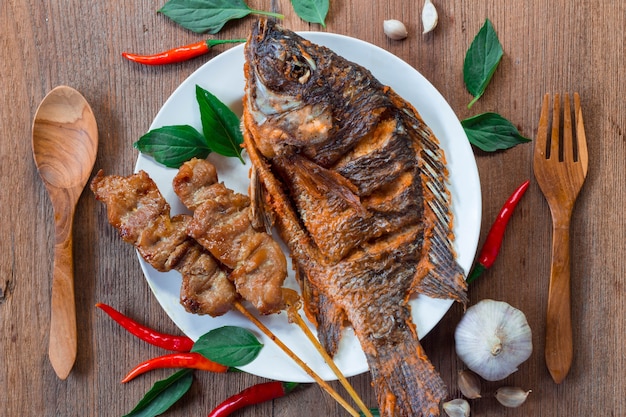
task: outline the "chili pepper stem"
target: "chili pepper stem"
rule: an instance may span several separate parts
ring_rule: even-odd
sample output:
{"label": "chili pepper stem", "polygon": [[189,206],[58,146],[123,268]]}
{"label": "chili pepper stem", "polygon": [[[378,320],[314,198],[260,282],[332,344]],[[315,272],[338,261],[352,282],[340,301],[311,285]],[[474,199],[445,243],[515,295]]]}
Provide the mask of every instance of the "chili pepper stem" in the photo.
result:
{"label": "chili pepper stem", "polygon": [[217,45],[231,43],[245,43],[246,39],[241,38],[243,39],[229,39],[225,40],[217,39],[208,39],[205,41],[208,47],[211,48]]}
{"label": "chili pepper stem", "polygon": [[465,281],[469,284],[479,277],[487,268],[483,265],[479,263],[476,263],[470,272],[470,273]]}

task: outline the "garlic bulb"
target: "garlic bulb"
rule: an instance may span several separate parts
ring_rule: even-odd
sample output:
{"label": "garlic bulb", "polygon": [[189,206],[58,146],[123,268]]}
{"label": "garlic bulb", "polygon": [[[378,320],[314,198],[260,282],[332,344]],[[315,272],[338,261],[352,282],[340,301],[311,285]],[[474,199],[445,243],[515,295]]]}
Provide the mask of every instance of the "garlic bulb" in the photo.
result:
{"label": "garlic bulb", "polygon": [[469,368],[488,381],[495,381],[503,379],[517,370],[517,366],[529,358],[532,352],[532,339],[531,330],[523,313],[519,310],[504,302],[486,299],[481,301],[468,309],[457,326],[455,333],[455,343],[457,355]]}
{"label": "garlic bulb", "polygon": [[396,40],[400,40],[404,39],[408,36],[408,32],[405,25],[401,21],[393,19],[388,20],[384,20],[383,25],[384,33],[391,39]]}
{"label": "garlic bulb", "polygon": [[450,417],[470,417],[470,405],[466,400],[462,399],[454,399],[443,404],[443,408],[446,414]]}
{"label": "garlic bulb", "polygon": [[438,20],[438,13],[434,5],[431,0],[426,0],[422,10],[422,14],[421,15],[423,27],[424,27],[423,34],[425,34],[433,30],[437,26]]}
{"label": "garlic bulb", "polygon": [[516,387],[500,387],[495,393],[495,398],[503,405],[507,407],[513,408],[518,407],[523,404],[526,400],[531,391],[531,390],[526,391],[520,388]]}

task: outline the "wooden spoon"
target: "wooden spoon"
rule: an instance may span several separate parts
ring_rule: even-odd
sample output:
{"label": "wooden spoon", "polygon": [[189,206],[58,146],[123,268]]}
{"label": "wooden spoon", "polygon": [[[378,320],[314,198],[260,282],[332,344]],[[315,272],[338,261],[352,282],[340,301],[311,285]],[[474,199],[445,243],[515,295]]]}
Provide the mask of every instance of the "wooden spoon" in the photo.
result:
{"label": "wooden spoon", "polygon": [[54,210],[55,230],[54,263],[52,282],[50,335],[49,340],[49,355],[52,366],[60,379],[66,379],[72,368],[77,354],[76,314],[74,291],[72,243],[73,219],[77,202],[89,178],[95,162],[98,144],[97,124],[91,108],[81,94],[70,87],[60,85],[48,93],[39,106],[33,122],[32,139],[33,156],[40,175],[45,185]]}

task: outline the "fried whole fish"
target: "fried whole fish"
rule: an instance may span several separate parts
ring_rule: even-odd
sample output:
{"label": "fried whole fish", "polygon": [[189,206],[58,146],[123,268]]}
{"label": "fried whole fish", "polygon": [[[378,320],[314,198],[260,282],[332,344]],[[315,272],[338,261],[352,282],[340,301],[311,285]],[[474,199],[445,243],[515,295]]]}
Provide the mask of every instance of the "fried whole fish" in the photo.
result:
{"label": "fried whole fish", "polygon": [[297,278],[301,284],[307,315],[317,326],[319,338],[330,354],[335,353],[344,321],[351,325],[365,352],[382,416],[439,416],[439,403],[447,395],[445,385],[423,351],[410,313],[409,298],[418,293],[467,303],[464,275],[455,258],[452,228],[451,198],[448,190],[445,158],[437,139],[413,107],[390,88],[381,84],[368,70],[269,21],[261,20],[254,27],[246,45],[244,71],[246,79],[243,120],[245,145],[263,189],[264,204],[291,253]]}

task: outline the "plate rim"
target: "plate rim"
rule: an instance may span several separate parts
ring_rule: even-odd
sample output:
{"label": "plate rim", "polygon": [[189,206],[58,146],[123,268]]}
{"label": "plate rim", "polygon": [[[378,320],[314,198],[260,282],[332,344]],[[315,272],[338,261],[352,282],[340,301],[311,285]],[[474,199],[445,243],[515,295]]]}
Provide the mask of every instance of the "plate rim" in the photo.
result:
{"label": "plate rim", "polygon": [[[326,32],[305,31],[296,33],[316,43],[324,45],[329,43],[342,42],[355,43],[361,48],[371,49],[377,53],[392,58],[394,64],[402,66],[414,76],[421,78],[438,98],[443,101],[444,109],[452,114],[458,125],[457,129],[461,127],[460,121],[451,107],[436,87],[415,68],[402,59],[383,48],[363,40],[345,35]],[[194,80],[201,74],[210,70],[211,66],[218,65],[220,61],[226,60],[237,54],[243,55],[244,44],[240,44],[227,50],[212,58],[186,77],[174,90],[159,109],[150,126],[153,129],[164,125],[163,120],[168,107],[172,105],[176,97],[189,88],[189,84],[195,84]],[[476,253],[481,225],[482,205],[480,181],[475,157],[463,130],[462,135],[465,139],[466,147],[471,154],[472,169],[463,175],[470,177],[473,184],[477,187],[474,193],[477,197],[473,203],[473,229],[468,232],[472,236],[465,236],[469,241],[471,256],[471,261],[464,260],[463,264],[459,263],[467,274]],[[177,272],[159,273],[143,260],[137,251],[138,257],[144,276],[157,300],[166,313],[185,334],[194,334],[182,326],[172,313],[177,308],[164,303],[158,293],[158,289],[150,275],[155,273],[166,275],[178,274]],[[274,372],[258,372],[253,364],[260,359],[258,357],[254,362],[240,369],[258,376],[274,379],[288,379],[297,382],[313,382],[307,374],[280,376]],[[453,300],[428,299],[428,297],[418,296],[426,299],[426,306],[432,300],[445,310],[424,333],[420,335],[420,339],[430,332],[441,320],[453,304]],[[143,164],[153,160],[140,152],[135,165],[134,172],[145,168]],[[346,376],[353,376],[367,371],[368,367],[366,361],[362,367],[358,367],[346,373]],[[319,374],[327,380],[337,379],[334,375],[326,370],[320,370]],[[455,201],[451,205],[457,221]],[[414,102],[409,101],[415,106],[419,113],[423,113]],[[365,67],[374,74],[374,69]],[[259,338],[263,340],[263,335],[259,333]],[[240,74],[243,78],[243,67]],[[244,95],[242,89],[240,97]],[[445,141],[452,141],[449,137]],[[450,157],[446,151],[446,158]],[[254,327],[247,327],[254,331]],[[442,138],[437,135],[439,139],[443,142]],[[455,249],[457,241],[455,238]],[[190,315],[199,316],[184,312]]]}

